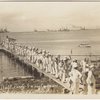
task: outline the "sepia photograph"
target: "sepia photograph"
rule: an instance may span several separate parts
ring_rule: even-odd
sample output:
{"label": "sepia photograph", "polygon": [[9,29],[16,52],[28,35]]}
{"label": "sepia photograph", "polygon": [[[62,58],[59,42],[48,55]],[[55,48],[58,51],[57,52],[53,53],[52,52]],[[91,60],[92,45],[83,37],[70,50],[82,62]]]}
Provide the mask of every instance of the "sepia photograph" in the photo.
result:
{"label": "sepia photograph", "polygon": [[60,95],[65,94],[67,98],[67,96],[80,95],[84,96],[95,95],[100,96],[100,2],[42,2],[0,2],[0,94],[5,94],[9,93],[18,94],[22,93],[23,94],[58,94]]}

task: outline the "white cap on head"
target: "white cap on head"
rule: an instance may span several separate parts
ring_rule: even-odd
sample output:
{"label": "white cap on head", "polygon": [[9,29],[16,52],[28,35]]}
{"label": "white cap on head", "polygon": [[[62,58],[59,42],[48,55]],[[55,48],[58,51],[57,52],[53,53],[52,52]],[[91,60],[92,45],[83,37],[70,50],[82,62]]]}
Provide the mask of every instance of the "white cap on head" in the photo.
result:
{"label": "white cap on head", "polygon": [[33,45],[32,49],[36,48],[34,47]]}
{"label": "white cap on head", "polygon": [[66,57],[64,57],[63,60],[66,60]]}
{"label": "white cap on head", "polygon": [[73,63],[75,61],[77,61],[77,59],[73,59]]}
{"label": "white cap on head", "polygon": [[88,63],[87,65],[86,63],[86,67],[89,67]]}
{"label": "white cap on head", "polygon": [[69,60],[69,57],[64,57],[63,61],[64,60]]}
{"label": "white cap on head", "polygon": [[41,51],[46,52],[46,50],[43,50]]}

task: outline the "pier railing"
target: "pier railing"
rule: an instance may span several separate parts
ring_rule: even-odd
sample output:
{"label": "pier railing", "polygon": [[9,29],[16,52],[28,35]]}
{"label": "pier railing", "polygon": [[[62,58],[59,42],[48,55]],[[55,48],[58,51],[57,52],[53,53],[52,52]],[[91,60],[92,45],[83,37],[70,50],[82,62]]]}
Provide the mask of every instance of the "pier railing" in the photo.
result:
{"label": "pier railing", "polygon": [[[53,80],[67,89],[70,90],[70,86],[69,88],[68,84],[62,82],[55,78],[54,75],[51,74],[46,72],[46,71],[41,70],[37,65],[35,65],[31,62],[25,59],[22,58],[26,56],[26,55],[23,54],[23,52],[21,52],[17,54],[17,51],[15,50],[15,46],[12,46],[10,49],[8,45],[6,48],[2,46],[0,48],[6,51],[11,53],[12,54],[13,54],[19,58],[20,60],[24,60],[24,63],[26,63],[32,66],[32,68],[36,68],[40,73],[42,73],[47,76]],[[99,64],[100,62],[100,55],[60,55],[62,59],[65,57],[69,57],[71,59],[83,60],[84,58],[88,58],[92,63]],[[32,55],[28,53],[27,52],[27,56],[40,56],[41,55]],[[55,56],[59,56],[57,55],[52,55]]]}

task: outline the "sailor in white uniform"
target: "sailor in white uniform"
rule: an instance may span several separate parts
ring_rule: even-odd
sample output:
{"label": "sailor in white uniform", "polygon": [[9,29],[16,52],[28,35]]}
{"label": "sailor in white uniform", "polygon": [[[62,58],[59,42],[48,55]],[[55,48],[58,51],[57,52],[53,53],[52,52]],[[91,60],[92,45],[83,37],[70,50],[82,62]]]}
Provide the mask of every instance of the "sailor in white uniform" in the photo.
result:
{"label": "sailor in white uniform", "polygon": [[32,47],[31,56],[32,54],[31,58],[32,56],[31,62],[34,63],[34,59],[35,51],[35,47]]}
{"label": "sailor in white uniform", "polygon": [[55,75],[55,71],[54,62],[54,57],[55,56],[51,55],[51,74],[54,75]]}
{"label": "sailor in white uniform", "polygon": [[88,94],[91,94],[89,95],[94,94],[96,93],[96,82],[95,78],[93,74],[93,71],[94,65],[91,65],[88,72],[87,82],[88,86]]}
{"label": "sailor in white uniform", "polygon": [[58,66],[59,62],[57,57],[55,57],[54,63],[55,73],[55,77],[58,78],[59,74],[58,76],[59,72]]}
{"label": "sailor in white uniform", "polygon": [[49,63],[49,59],[48,61],[49,56],[50,55],[46,54],[45,59],[45,66],[47,74],[49,71],[49,65],[48,67]]}
{"label": "sailor in white uniform", "polygon": [[6,49],[9,49],[9,45],[10,45],[9,41],[9,37],[7,36],[6,35],[6,41],[5,42],[6,46],[5,44]]}
{"label": "sailor in white uniform", "polygon": [[81,74],[77,69],[78,67],[76,63],[75,62],[72,66],[72,69],[70,73],[69,72],[70,78],[71,79],[73,83],[71,87],[72,91],[72,94],[78,94],[79,92],[80,80],[82,76]]}
{"label": "sailor in white uniform", "polygon": [[40,53],[38,55],[38,61],[40,69],[43,69],[43,61],[42,60],[43,58],[41,50]]}
{"label": "sailor in white uniform", "polygon": [[59,73],[59,79],[62,80],[63,72],[63,60],[61,60],[58,65]]}
{"label": "sailor in white uniform", "polygon": [[88,70],[89,71],[87,67],[84,73],[82,70],[82,78],[83,90],[83,94],[85,94],[86,96],[88,89],[87,80],[86,82],[88,74]]}
{"label": "sailor in white uniform", "polygon": [[51,74],[51,64],[52,60],[51,55],[52,54],[48,53],[48,70]]}

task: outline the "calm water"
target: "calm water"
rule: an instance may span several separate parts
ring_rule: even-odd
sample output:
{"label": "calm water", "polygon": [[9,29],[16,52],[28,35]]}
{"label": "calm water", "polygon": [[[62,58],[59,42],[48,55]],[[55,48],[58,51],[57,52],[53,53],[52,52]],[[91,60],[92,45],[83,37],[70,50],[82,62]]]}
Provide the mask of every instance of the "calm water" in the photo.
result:
{"label": "calm water", "polygon": [[[16,38],[19,43],[30,45],[34,45],[36,47],[40,48],[45,49],[53,54],[60,54],[64,55],[67,54],[71,54],[71,48],[73,52],[73,54],[87,54],[91,53],[94,54],[98,54],[96,55],[100,54],[100,30],[79,30],[81,31],[77,31],[63,32],[26,32],[26,33],[24,32],[8,33],[9,36]],[[92,46],[90,47],[92,48],[83,48],[85,47],[80,48],[79,45],[82,43],[87,43]]]}
{"label": "calm water", "polygon": [[30,76],[29,72],[28,71],[28,70],[23,69],[23,67],[10,58],[2,52],[0,52],[0,81],[4,80],[3,79],[3,77],[12,77],[16,76],[14,77],[19,76]]}

